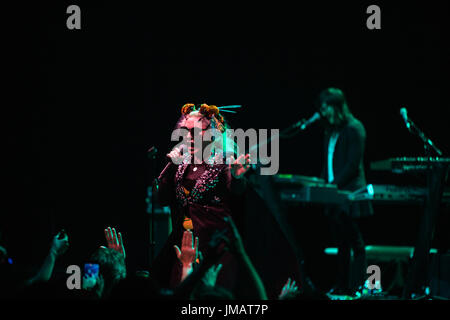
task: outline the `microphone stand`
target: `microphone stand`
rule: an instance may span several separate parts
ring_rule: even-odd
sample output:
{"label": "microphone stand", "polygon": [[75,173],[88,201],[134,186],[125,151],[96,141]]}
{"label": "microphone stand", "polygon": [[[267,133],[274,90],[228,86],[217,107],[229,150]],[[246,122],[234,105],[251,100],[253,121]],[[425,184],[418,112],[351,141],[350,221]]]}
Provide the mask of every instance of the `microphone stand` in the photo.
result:
{"label": "microphone stand", "polygon": [[[158,188],[158,179],[154,177],[151,184],[147,190],[147,203],[149,203],[151,207],[150,214],[150,258],[150,262],[149,264],[151,268],[154,259],[155,247],[156,243],[155,242],[154,232],[155,212],[155,194]],[[151,168],[150,177],[153,178],[156,171],[155,165],[156,167],[156,159],[157,151],[156,147],[151,147],[148,151],[147,155],[151,162]],[[148,197],[150,196],[150,202]],[[148,209],[147,212],[148,214]]]}
{"label": "microphone stand", "polygon": [[[302,126],[307,122],[305,121],[307,120],[303,119],[284,129],[277,135],[274,135],[269,138],[265,141],[259,143],[249,149],[249,153],[255,150],[261,146],[270,142],[274,139],[278,137],[283,138],[290,138],[294,136],[300,132],[301,131],[303,131],[307,128]],[[291,134],[290,131],[294,131]]]}
{"label": "microphone stand", "polygon": [[307,122],[305,121],[307,120],[303,119],[286,128],[282,131],[281,132],[279,135],[281,138],[290,138],[296,135],[301,131],[303,131],[306,129],[302,126]]}
{"label": "microphone stand", "polygon": [[[424,299],[431,300],[441,299],[430,294],[429,263],[429,253],[432,243],[435,225],[442,197],[445,180],[446,172],[448,168],[437,160],[436,163],[429,162],[427,173],[427,192],[424,207],[424,213],[422,216],[419,228],[419,233],[414,250],[414,252],[402,295],[402,299],[411,299],[420,300]],[[442,156],[442,152],[434,144],[409,118],[406,125],[409,132],[416,135],[422,140],[427,158],[432,161],[432,150],[439,156]]]}
{"label": "microphone stand", "polygon": [[436,147],[432,141],[427,137],[421,129],[416,126],[414,122],[409,119],[408,120],[409,127],[407,124],[408,131],[413,134],[415,134],[422,140],[427,156],[431,156],[431,149],[434,150],[434,151],[437,155],[442,156],[442,153],[440,149]]}
{"label": "microphone stand", "polygon": [[[303,294],[311,294],[317,292],[317,290],[315,286],[306,272],[305,267],[305,261],[303,251],[301,247],[297,245],[292,232],[285,220],[275,214],[274,217],[278,223],[288,242],[291,246],[294,251],[295,256],[299,265],[299,271],[302,288],[301,290]],[[261,142],[249,149],[249,152],[251,152],[260,146],[268,143],[279,136],[281,138],[290,138],[294,136],[307,128],[303,126],[307,121],[303,119],[298,121],[292,125],[284,129],[277,135],[272,136],[265,141]],[[252,165],[255,172],[262,165],[259,163],[256,165]]]}

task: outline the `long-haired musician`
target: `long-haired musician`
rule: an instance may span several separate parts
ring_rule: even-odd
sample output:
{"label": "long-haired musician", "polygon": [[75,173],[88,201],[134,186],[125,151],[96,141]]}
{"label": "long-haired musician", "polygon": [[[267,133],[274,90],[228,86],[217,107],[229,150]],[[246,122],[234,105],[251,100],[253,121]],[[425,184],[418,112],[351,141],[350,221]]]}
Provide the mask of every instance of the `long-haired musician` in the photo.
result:
{"label": "long-haired musician", "polygon": [[[354,117],[349,108],[344,93],[338,88],[327,88],[320,93],[318,100],[318,107],[325,129],[324,152],[324,162],[322,177],[328,182],[336,185],[341,190],[354,191],[366,186],[366,182],[363,161],[366,136],[366,132],[362,123]],[[334,239],[338,248],[337,263],[337,279],[335,286],[331,289],[330,294],[351,294],[365,282],[367,265],[364,240],[355,219],[373,215],[373,209],[369,201],[358,201],[350,205],[328,206],[325,213],[330,220],[330,225]],[[352,249],[354,259],[352,269],[350,267]]]}

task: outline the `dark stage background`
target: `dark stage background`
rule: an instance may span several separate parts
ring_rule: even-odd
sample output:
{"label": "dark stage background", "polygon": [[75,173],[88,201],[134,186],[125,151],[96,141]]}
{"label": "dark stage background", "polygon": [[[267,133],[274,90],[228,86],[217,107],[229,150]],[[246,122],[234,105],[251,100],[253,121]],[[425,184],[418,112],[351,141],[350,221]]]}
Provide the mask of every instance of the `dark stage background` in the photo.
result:
{"label": "dark stage background", "polygon": [[[25,37],[12,37],[11,58],[7,63],[13,72],[10,80],[13,103],[5,106],[6,149],[5,182],[7,191],[4,195],[6,208],[1,218],[2,241],[17,264],[30,271],[45,258],[52,235],[64,227],[69,234],[71,248],[58,264],[61,273],[68,264],[82,263],[95,248],[104,244],[103,227],[115,225],[124,235],[130,270],[148,267],[148,221],[145,199],[151,173],[146,150],[155,145],[161,152],[156,164],[158,173],[165,163],[163,156],[170,148],[170,135],[183,104],[189,102],[221,105],[240,104],[244,107],[228,118],[233,128],[284,128],[315,113],[314,101],[321,90],[332,85],[346,92],[350,109],[365,125],[367,131],[366,170],[369,183],[425,184],[421,177],[403,177],[369,171],[369,162],[397,156],[423,156],[421,141],[407,132],[399,114],[400,107],[406,107],[411,118],[448,155],[448,88],[442,84],[447,74],[443,68],[449,57],[444,45],[449,39],[442,33],[449,15],[441,2],[402,3],[396,1],[392,4],[377,2],[382,12],[382,29],[373,31],[366,29],[366,9],[369,4],[344,1],[333,5],[326,2],[311,6],[243,9],[237,4],[220,5],[209,12],[169,8],[164,9],[125,2],[112,4],[105,1],[97,4],[79,3],[82,13],[82,30],[66,29],[66,9],[70,2],[41,9],[38,24],[25,31]],[[321,287],[331,286],[333,258],[323,255],[323,248],[331,246],[326,221],[319,210],[296,209],[290,212],[307,258],[307,266],[314,281]],[[360,222],[368,244],[413,245],[422,208],[412,206],[375,206],[376,216]],[[293,138],[280,141],[280,172],[315,176],[319,175],[322,163],[322,132],[317,124]]]}

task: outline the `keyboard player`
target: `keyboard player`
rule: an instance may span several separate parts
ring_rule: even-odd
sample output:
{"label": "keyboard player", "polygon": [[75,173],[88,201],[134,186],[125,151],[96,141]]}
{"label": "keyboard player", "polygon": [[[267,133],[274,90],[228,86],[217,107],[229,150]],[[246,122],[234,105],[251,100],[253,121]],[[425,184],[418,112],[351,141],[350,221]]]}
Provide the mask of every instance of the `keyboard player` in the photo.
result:
{"label": "keyboard player", "polygon": [[[353,191],[366,186],[363,162],[366,134],[363,124],[353,116],[347,104],[344,94],[340,89],[329,88],[322,91],[318,98],[318,106],[325,132],[324,149],[324,163],[321,177],[330,183],[336,184],[339,189]],[[352,294],[363,284],[367,277],[366,271],[367,265],[365,253],[365,244],[356,219],[373,215],[373,209],[370,202],[364,201],[360,202],[354,202],[350,205],[328,205],[324,211],[329,220],[333,238],[338,248],[337,263],[337,279],[329,294]],[[351,254],[353,248],[354,258],[352,268],[350,268]]]}

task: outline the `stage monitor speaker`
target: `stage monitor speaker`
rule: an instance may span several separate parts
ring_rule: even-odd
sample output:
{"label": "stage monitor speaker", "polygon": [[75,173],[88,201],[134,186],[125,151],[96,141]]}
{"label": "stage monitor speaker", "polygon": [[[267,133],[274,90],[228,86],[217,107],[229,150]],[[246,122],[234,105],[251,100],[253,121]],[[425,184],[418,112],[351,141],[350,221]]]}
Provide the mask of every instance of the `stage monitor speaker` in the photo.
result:
{"label": "stage monitor speaker", "polygon": [[[155,235],[154,234],[155,248],[154,257],[155,259],[165,244],[167,239],[170,234],[172,230],[171,223],[171,216],[169,207],[158,207],[155,211],[154,231]],[[149,226],[150,230],[149,234],[151,235],[151,219],[149,215],[150,221]]]}

